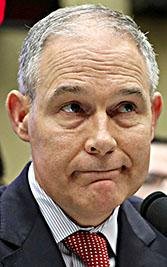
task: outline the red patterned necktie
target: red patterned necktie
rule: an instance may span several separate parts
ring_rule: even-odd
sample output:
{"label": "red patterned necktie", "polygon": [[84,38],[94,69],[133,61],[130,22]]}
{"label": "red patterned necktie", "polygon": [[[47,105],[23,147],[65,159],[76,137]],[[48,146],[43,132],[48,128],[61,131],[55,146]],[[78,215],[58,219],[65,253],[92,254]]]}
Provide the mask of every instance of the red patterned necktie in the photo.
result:
{"label": "red patterned necktie", "polygon": [[79,256],[82,261],[84,262],[87,267],[108,267],[110,266],[109,262],[109,258],[107,248],[107,242],[105,238],[100,235],[96,233],[91,233],[87,231],[78,231],[64,239],[64,243],[69,250],[70,250],[78,256]]}

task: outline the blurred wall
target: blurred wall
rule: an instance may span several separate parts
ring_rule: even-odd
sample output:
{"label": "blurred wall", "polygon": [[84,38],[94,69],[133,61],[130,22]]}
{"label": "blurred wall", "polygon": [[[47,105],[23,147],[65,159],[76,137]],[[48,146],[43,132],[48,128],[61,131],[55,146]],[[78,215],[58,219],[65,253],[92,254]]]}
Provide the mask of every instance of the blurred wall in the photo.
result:
{"label": "blurred wall", "polygon": [[7,28],[1,27],[0,30],[0,141],[3,158],[5,166],[5,176],[4,178],[6,182],[14,178],[25,163],[29,157],[29,149],[28,144],[23,142],[12,132],[7,115],[5,108],[5,102],[7,94],[11,89],[17,89],[17,84],[16,80],[18,64],[17,66],[19,52],[24,36],[25,38],[26,31],[13,28]]}
{"label": "blurred wall", "polygon": [[61,0],[62,7],[63,6],[71,6],[77,4],[85,4],[89,3],[90,4],[94,3],[95,4],[99,4],[99,3],[109,7],[112,7],[113,9],[121,11],[127,14],[130,14],[131,12],[131,7],[130,0],[116,0],[118,1],[112,0]]}
{"label": "blurred wall", "polygon": [[[8,92],[12,89],[17,89],[17,84],[16,80],[18,64],[17,63],[20,48],[27,31],[22,29],[3,27],[0,28],[0,123],[0,142],[3,156],[5,163],[5,169],[6,173],[4,178],[7,183],[16,176],[30,157],[29,145],[20,140],[12,131],[5,109],[5,100]],[[159,90],[163,93],[165,107],[158,126],[157,135],[167,137],[167,92],[166,88],[167,82],[167,77],[166,73],[167,65],[167,19],[159,20],[139,18],[137,22],[145,32],[150,32],[149,36],[155,48],[158,55],[158,60],[160,67],[161,75]],[[122,11],[127,14],[131,14],[130,1],[120,0],[115,1],[109,0],[98,1],[70,0],[61,0],[61,6],[78,4],[83,3],[101,3]]]}

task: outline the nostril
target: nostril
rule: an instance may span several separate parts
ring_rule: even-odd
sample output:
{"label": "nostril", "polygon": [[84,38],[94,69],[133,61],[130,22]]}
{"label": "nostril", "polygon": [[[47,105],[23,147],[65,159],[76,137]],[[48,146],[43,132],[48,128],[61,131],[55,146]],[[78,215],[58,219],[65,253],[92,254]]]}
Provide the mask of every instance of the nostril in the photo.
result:
{"label": "nostril", "polygon": [[92,154],[92,155],[99,154],[103,155],[107,154],[110,155],[116,149],[117,145],[117,144],[116,140],[110,137],[110,139],[101,138],[96,138],[98,137],[90,139],[86,140],[85,144],[85,148],[86,152]]}
{"label": "nostril", "polygon": [[125,171],[127,168],[124,164],[122,167],[122,171]]}
{"label": "nostril", "polygon": [[109,154],[113,153],[114,150],[112,149],[108,151],[107,150],[107,154]]}

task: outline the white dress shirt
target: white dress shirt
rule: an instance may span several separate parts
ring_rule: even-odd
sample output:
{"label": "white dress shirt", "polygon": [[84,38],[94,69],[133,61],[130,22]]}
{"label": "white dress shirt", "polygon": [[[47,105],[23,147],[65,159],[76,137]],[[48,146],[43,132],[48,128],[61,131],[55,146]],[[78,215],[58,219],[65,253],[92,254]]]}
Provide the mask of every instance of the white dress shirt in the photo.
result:
{"label": "white dress shirt", "polygon": [[[93,227],[83,228],[73,222],[63,211],[44,191],[40,186],[35,178],[33,166],[33,163],[31,163],[28,174],[29,183],[32,193],[38,204],[42,214],[52,233],[56,243],[58,244],[59,248],[64,260],[67,267],[83,267],[85,266],[74,253],[72,253],[65,247],[63,243],[63,239],[77,231],[82,230],[87,230],[91,232],[100,232],[105,236],[108,241],[111,248],[116,256],[116,250],[118,231],[118,225],[117,220],[119,207],[116,208],[111,216],[102,224],[97,227]],[[110,267],[115,267],[115,259],[113,256],[110,260]]]}

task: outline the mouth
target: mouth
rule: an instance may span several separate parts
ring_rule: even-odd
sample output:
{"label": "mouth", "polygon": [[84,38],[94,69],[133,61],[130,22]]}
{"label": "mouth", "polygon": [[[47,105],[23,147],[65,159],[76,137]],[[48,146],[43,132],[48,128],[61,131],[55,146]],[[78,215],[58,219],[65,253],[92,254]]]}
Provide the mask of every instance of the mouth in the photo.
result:
{"label": "mouth", "polygon": [[95,170],[89,171],[79,171],[75,172],[75,177],[80,177],[86,181],[89,181],[91,183],[100,182],[109,181],[113,181],[117,179],[122,171],[122,168],[117,168],[119,169],[107,170],[99,170],[93,171]]}

